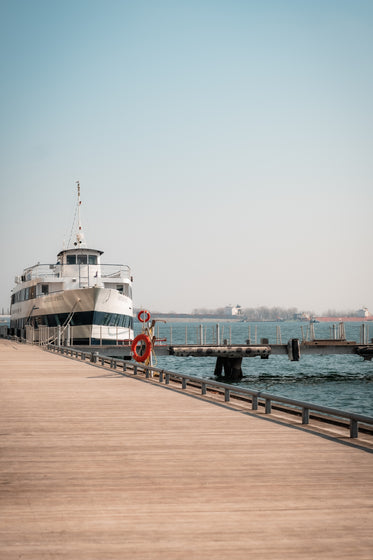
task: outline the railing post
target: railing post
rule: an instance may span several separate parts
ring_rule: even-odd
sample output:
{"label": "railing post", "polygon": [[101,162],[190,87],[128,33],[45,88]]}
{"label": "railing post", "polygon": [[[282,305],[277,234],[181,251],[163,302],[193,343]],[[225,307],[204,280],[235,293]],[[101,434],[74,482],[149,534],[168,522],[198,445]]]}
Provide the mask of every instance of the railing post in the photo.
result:
{"label": "railing post", "polygon": [[93,363],[97,363],[98,361],[98,352],[92,352],[91,355],[91,362]]}
{"label": "railing post", "polygon": [[256,395],[252,395],[252,410],[257,410],[258,408],[258,396]]}
{"label": "railing post", "polygon": [[183,377],[182,380],[182,389],[186,389],[187,387],[187,379]]}
{"label": "railing post", "polygon": [[125,372],[127,368],[126,362],[127,361],[123,360],[123,371]]}
{"label": "railing post", "polygon": [[169,384],[170,382],[170,374],[168,373],[166,373],[165,380],[165,384]]}
{"label": "railing post", "polygon": [[266,414],[270,414],[271,412],[271,399],[267,398],[265,400],[265,412]]}
{"label": "railing post", "polygon": [[202,395],[206,395],[206,383],[203,382],[201,385],[201,393]]}
{"label": "railing post", "polygon": [[162,383],[163,381],[163,371],[160,371],[159,374],[159,382]]}
{"label": "railing post", "polygon": [[229,402],[230,400],[230,390],[226,388],[225,391],[225,402]]}
{"label": "railing post", "polygon": [[309,408],[303,407],[302,410],[302,424],[309,424]]}
{"label": "railing post", "polygon": [[350,424],[350,437],[353,438],[358,438],[358,421],[352,418],[351,417]]}
{"label": "railing post", "polygon": [[137,365],[136,363],[133,367],[133,374],[136,375],[137,375]]}
{"label": "railing post", "polygon": [[149,379],[150,375],[150,371],[147,367],[146,370],[145,375],[146,379]]}

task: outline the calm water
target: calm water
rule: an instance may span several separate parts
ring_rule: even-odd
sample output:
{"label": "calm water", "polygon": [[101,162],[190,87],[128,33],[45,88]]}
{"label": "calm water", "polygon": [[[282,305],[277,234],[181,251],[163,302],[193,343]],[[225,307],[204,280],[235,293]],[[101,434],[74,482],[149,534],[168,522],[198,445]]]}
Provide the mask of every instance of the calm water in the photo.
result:
{"label": "calm water", "polygon": [[[358,413],[373,416],[373,361],[364,361],[361,357],[353,355],[341,355],[315,356],[305,355],[297,362],[292,362],[285,356],[271,356],[267,361],[256,358],[244,358],[242,362],[243,378],[238,385],[275,394]],[[270,343],[281,342],[285,345],[290,338],[298,338],[302,339],[302,335],[306,336],[308,324],[296,322],[270,323],[239,323],[219,322],[220,336],[229,340],[234,344],[243,344],[250,337],[252,343],[259,342],[261,338],[268,338]],[[187,358],[168,356],[158,356],[157,366],[173,371],[178,371],[204,378],[213,378],[216,358]],[[184,344],[186,336],[188,343],[198,343],[201,332],[201,323],[168,322],[167,324],[157,323],[157,336],[175,344]],[[345,323],[346,339],[360,342],[361,323]],[[333,332],[331,323],[314,324],[316,338],[329,338]],[[203,322],[202,327],[206,342],[211,343],[216,335],[216,322]],[[369,340],[373,337],[373,323],[370,327]],[[137,324],[137,333],[142,329]]]}

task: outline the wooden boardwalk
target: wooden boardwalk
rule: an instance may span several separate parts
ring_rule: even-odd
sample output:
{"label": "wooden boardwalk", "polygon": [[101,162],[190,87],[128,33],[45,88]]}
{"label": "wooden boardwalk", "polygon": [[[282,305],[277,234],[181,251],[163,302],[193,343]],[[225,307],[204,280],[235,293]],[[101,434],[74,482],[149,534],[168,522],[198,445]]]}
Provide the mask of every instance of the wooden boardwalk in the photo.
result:
{"label": "wooden boardwalk", "polygon": [[0,467],[0,560],[27,559],[132,560],[309,559],[373,559],[373,553],[373,453],[359,447],[359,441],[350,444],[317,435],[249,413],[244,414],[162,386],[127,377],[92,365],[45,352],[37,347],[0,340],[0,430],[1,444]]}

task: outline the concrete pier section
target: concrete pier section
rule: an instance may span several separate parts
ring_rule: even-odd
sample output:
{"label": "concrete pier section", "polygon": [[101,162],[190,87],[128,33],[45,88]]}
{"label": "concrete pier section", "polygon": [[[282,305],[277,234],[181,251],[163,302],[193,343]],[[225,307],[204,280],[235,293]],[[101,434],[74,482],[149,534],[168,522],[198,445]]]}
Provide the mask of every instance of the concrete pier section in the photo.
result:
{"label": "concrete pier section", "polygon": [[356,441],[319,434],[247,411],[242,412],[186,394],[175,389],[44,351],[37,347],[0,339],[0,517],[0,560],[27,559],[131,560],[292,559],[371,559],[373,547],[373,449]]}

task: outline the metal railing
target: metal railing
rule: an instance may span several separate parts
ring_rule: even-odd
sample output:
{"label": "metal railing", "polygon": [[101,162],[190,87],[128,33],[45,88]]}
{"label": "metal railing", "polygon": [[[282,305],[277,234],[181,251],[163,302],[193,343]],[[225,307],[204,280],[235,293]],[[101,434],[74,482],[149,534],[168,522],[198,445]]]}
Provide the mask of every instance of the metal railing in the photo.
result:
{"label": "metal railing", "polygon": [[45,349],[82,360],[86,360],[114,370],[121,370],[126,373],[134,375],[143,375],[147,380],[157,375],[159,383],[169,385],[171,381],[181,385],[182,390],[187,390],[188,386],[194,389],[199,389],[201,395],[207,395],[208,392],[217,393],[224,397],[224,402],[229,402],[232,397],[242,402],[251,403],[251,410],[256,411],[260,406],[264,408],[265,414],[271,414],[272,408],[278,410],[295,415],[300,416],[302,425],[308,425],[311,419],[318,421],[349,428],[350,438],[358,438],[359,430],[373,435],[373,417],[348,412],[307,402],[292,399],[255,390],[240,387],[176,372],[172,372],[152,366],[146,366],[136,362],[100,355],[96,352],[87,352],[75,350],[74,348],[51,345],[46,345]]}
{"label": "metal railing", "polygon": [[102,278],[112,278],[131,279],[131,271],[129,265],[117,264],[86,264],[38,264],[28,268],[24,271],[23,275],[18,276],[18,283],[38,278],[41,278],[47,280],[57,279],[62,280],[64,276],[71,276],[75,270],[78,271],[81,269],[93,270],[95,275],[97,270]]}

